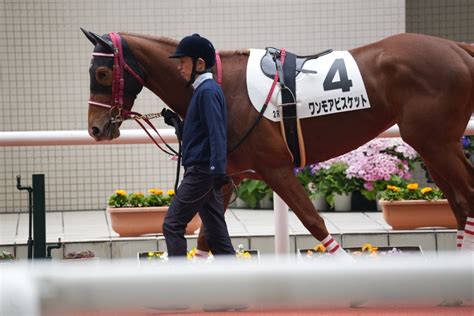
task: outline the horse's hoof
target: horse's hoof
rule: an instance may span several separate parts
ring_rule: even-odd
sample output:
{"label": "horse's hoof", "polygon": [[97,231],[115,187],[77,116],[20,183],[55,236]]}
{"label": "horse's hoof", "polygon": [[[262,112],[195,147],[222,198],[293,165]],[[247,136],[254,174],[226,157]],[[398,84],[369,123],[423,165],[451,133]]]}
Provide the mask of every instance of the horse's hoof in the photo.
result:
{"label": "horse's hoof", "polygon": [[463,300],[461,299],[446,299],[442,301],[438,306],[447,307],[454,307],[463,305]]}
{"label": "horse's hoof", "polygon": [[216,312],[235,311],[239,311],[247,309],[249,306],[246,304],[236,304],[234,305],[207,305],[203,307],[203,310],[206,312]]}

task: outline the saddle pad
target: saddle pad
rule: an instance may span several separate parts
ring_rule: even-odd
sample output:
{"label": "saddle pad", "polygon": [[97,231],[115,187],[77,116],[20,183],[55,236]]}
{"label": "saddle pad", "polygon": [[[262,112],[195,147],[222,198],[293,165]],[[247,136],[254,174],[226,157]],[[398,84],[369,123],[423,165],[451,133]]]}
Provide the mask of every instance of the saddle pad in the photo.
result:
{"label": "saddle pad", "polygon": [[[303,69],[317,71],[317,74],[300,72],[296,77],[296,89],[297,115],[299,119],[370,108],[368,96],[358,67],[352,55],[347,51],[336,51],[314,59],[307,60],[303,65]],[[257,111],[261,110],[272,84],[272,80],[263,73],[259,63],[266,51],[262,49],[250,49],[250,54],[247,66],[247,73],[246,77],[248,94],[253,105]],[[267,119],[277,122],[281,120],[282,116],[281,109],[278,105],[282,103],[281,98],[280,85],[278,84],[275,89],[270,102],[264,114]]]}

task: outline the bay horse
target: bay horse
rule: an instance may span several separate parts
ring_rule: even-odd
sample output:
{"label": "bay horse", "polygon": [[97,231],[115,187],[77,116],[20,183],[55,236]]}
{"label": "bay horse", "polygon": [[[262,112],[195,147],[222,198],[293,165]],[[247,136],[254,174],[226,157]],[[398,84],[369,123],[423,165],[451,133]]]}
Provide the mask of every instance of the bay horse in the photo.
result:
{"label": "bay horse", "polygon": [[[436,184],[445,192],[456,218],[458,230],[464,230],[467,217],[474,217],[474,169],[463,153],[460,141],[474,109],[474,48],[467,44],[420,34],[398,34],[368,45],[349,50],[360,70],[371,105],[369,109],[315,117],[301,120],[301,128],[304,136],[308,163],[321,162],[352,150],[369,141],[394,124],[398,124],[402,139],[409,144],[420,154]],[[120,87],[112,67],[114,63],[113,52],[122,47],[124,63],[133,71],[125,71],[123,85],[125,92],[122,103],[125,111],[130,111],[134,103],[134,99],[143,86],[151,90],[168,106],[184,118],[192,92],[178,73],[176,60],[167,58],[176,50],[178,41],[168,38],[126,33],[112,33],[101,36],[82,30],[95,46],[90,70],[91,86],[88,115],[89,134],[98,141],[119,137],[120,122],[111,121],[112,96]],[[228,155],[228,175],[242,170],[253,169],[255,173],[244,173],[232,178],[237,185],[244,178],[262,179],[284,200],[314,237],[320,241],[329,235],[324,221],[312,204],[304,189],[294,175],[292,157],[284,141],[279,124],[263,118],[239,147]],[[246,67],[249,56],[248,50],[221,52],[222,68],[222,87],[228,104],[228,147],[237,143],[258,115],[247,94],[246,79]],[[205,239],[201,232],[198,239],[198,249],[208,250]],[[230,193],[225,200],[226,206],[230,198]]]}

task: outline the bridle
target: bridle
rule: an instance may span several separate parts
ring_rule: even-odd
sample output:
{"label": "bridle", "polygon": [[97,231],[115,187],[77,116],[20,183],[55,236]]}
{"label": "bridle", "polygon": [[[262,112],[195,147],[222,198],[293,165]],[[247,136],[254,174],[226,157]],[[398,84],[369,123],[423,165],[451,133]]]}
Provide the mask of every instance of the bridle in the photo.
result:
{"label": "bridle", "polygon": [[[123,55],[122,43],[120,37],[117,33],[110,33],[109,35],[112,41],[114,48],[114,52],[112,53],[93,52],[92,57],[109,57],[114,59],[112,81],[112,104],[108,104],[89,100],[87,104],[107,108],[109,108],[111,113],[112,122],[117,123],[132,117],[133,115],[137,115],[139,113],[128,111],[123,108],[124,100],[124,91],[125,87],[124,70],[128,72],[143,86],[145,85],[144,81],[125,61]],[[114,110],[116,110],[116,114],[112,115]]]}
{"label": "bridle", "polygon": [[[109,33],[113,46],[113,53],[92,52],[92,57],[106,57],[113,58],[112,91],[111,100],[111,104],[99,102],[92,100],[88,100],[88,105],[96,106],[109,109],[110,119],[111,124],[116,124],[131,119],[135,120],[142,128],[159,149],[172,156],[178,155],[177,151],[167,144],[154,126],[150,121],[150,119],[161,117],[161,112],[147,114],[143,115],[137,112],[128,110],[123,107],[124,103],[125,82],[124,71],[126,71],[143,86],[145,85],[144,79],[131,67],[126,62],[123,55],[123,49],[120,35],[116,33]],[[168,149],[169,150],[162,148],[140,120],[143,120],[147,125],[151,127]]]}

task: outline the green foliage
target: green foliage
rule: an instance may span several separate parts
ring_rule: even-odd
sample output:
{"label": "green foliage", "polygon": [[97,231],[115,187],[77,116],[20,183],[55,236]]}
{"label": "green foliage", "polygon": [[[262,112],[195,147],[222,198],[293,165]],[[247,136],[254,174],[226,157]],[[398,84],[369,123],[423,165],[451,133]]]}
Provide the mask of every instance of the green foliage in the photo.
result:
{"label": "green foliage", "polygon": [[0,254],[0,260],[14,260],[15,258],[16,257],[12,254],[6,251],[2,251]]}
{"label": "green foliage", "polygon": [[165,196],[164,196],[160,199],[162,199],[163,205],[170,205],[171,203],[171,199],[172,201],[173,196],[169,195]]}
{"label": "green foliage", "polygon": [[141,207],[146,206],[145,201],[145,196],[141,193],[137,192],[139,193],[133,193],[129,194],[128,203],[130,206],[135,207]]}
{"label": "green foliage", "polygon": [[346,163],[342,162],[336,162],[327,169],[321,169],[319,173],[320,179],[318,187],[319,191],[324,193],[326,197],[327,201],[329,205],[334,206],[334,198],[336,194],[349,194],[361,188],[363,184],[363,180],[356,178],[347,178],[346,171],[348,167]]}
{"label": "green foliage", "polygon": [[272,195],[273,191],[267,186],[265,182],[257,180],[250,179],[246,179],[242,181],[237,189],[237,196],[247,203],[251,208],[256,208],[259,201],[265,197]]}
{"label": "green foliage", "polygon": [[147,191],[151,194],[145,196],[144,194],[139,192],[128,194],[123,190],[117,190],[109,197],[108,201],[108,205],[112,207],[148,207],[167,206],[171,204],[172,199],[174,195],[174,190],[169,190],[167,195],[164,195],[162,190],[158,189],[151,189]]}
{"label": "green foliage", "polygon": [[377,194],[378,196],[380,191],[381,192],[385,190],[388,185],[400,187],[404,187],[408,184],[407,180],[401,177],[396,175],[392,175],[390,179],[391,180],[385,181],[387,180],[377,180],[373,182],[372,182],[374,189],[370,191],[364,188],[360,189],[361,194],[367,199],[372,201],[377,199]]}
{"label": "green foliage", "polygon": [[148,206],[160,206],[167,205],[163,200],[163,195],[153,194],[151,194],[145,197],[145,204]]}
{"label": "green foliage", "polygon": [[108,201],[108,205],[114,207],[123,207],[128,204],[128,196],[125,191],[121,190],[117,190],[116,192],[109,197]]}

